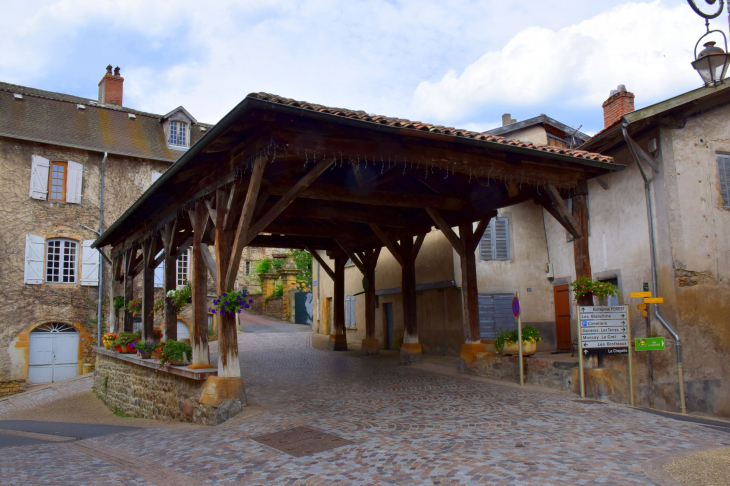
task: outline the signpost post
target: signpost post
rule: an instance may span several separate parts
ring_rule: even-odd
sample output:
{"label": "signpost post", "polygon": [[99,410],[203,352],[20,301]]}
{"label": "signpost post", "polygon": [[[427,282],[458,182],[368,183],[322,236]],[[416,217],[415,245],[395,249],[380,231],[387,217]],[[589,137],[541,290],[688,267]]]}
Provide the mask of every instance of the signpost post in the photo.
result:
{"label": "signpost post", "polygon": [[518,353],[519,365],[520,385],[523,386],[524,384],[523,356],[522,347],[522,339],[521,316],[519,298],[519,292],[517,292],[512,302],[512,310],[514,315],[518,320],[518,324],[517,328],[518,332]]}
{"label": "signpost post", "polygon": [[628,306],[579,306],[579,341],[580,353],[579,360],[581,397],[585,397],[585,390],[583,356],[590,354],[628,354],[628,359],[630,390],[630,403],[634,406],[634,395],[632,361],[632,355],[629,343],[631,336],[630,320]]}

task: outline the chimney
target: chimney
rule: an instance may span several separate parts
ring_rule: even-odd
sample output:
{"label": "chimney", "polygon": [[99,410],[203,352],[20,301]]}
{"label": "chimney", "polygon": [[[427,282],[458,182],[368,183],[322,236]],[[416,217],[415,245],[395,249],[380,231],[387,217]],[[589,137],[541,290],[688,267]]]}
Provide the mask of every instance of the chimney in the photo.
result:
{"label": "chimney", "polygon": [[634,111],[634,94],[627,91],[625,85],[619,85],[616,90],[612,90],[609,97],[602,105],[604,112],[604,128],[608,127],[620,120],[621,116],[627,113]]}
{"label": "chimney", "polygon": [[106,104],[114,105],[122,107],[123,98],[123,83],[124,79],[120,75],[120,68],[116,67],[114,70],[114,74],[112,74],[112,66],[108,65],[106,69],[106,73],[99,83],[99,104]]}
{"label": "chimney", "polygon": [[506,113],[502,115],[502,126],[510,125],[511,124],[516,123],[516,120],[511,118],[511,114],[507,113]]}

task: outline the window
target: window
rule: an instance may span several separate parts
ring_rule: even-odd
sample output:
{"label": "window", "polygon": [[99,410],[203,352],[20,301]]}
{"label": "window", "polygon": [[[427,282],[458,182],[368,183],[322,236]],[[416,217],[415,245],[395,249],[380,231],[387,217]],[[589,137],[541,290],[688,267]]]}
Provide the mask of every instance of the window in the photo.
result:
{"label": "window", "polygon": [[251,263],[250,261],[246,261],[245,264],[245,275],[250,275],[250,271]]}
{"label": "window", "polygon": [[187,124],[183,122],[177,121],[169,121],[169,133],[168,142],[170,145],[182,147],[187,147]]}
{"label": "window", "polygon": [[489,226],[485,231],[480,242],[480,259],[485,261],[492,260],[510,260],[509,229],[509,223],[507,218],[501,217],[491,219]]}
{"label": "window", "polygon": [[718,155],[717,157],[719,176],[719,183],[723,207],[730,208],[730,155]]}
{"label": "window", "polygon": [[185,285],[188,279],[188,273],[189,251],[185,251],[177,260],[177,273],[176,280],[178,288]]}
{"label": "window", "polygon": [[355,296],[347,296],[345,300],[346,305],[345,326],[348,329],[356,329],[355,310]]}
{"label": "window", "polygon": [[207,321],[208,329],[212,329],[213,327],[213,315],[211,314],[207,314]]}
{"label": "window", "polygon": [[60,239],[48,240],[46,245],[47,249],[46,266],[46,281],[52,283],[76,283],[77,243],[72,241]]}
{"label": "window", "polygon": [[51,162],[51,175],[49,183],[49,200],[61,201],[65,201],[65,195],[67,175],[67,162]]}

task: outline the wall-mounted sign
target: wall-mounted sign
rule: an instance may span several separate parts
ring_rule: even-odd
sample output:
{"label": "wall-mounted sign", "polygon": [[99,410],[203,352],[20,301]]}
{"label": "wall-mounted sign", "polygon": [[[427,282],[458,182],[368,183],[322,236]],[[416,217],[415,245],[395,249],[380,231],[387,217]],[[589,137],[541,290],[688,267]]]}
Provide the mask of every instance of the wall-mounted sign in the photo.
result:
{"label": "wall-mounted sign", "polygon": [[665,339],[662,337],[655,337],[651,338],[639,338],[635,339],[635,347],[636,351],[665,350]]}
{"label": "wall-mounted sign", "polygon": [[663,298],[659,297],[657,298],[644,298],[644,303],[647,304],[659,304],[664,303],[664,302]]}
{"label": "wall-mounted sign", "polygon": [[647,292],[645,291],[643,292],[631,292],[630,295],[631,298],[639,298],[652,297],[652,296],[651,292]]}
{"label": "wall-mounted sign", "polygon": [[512,303],[512,311],[515,317],[518,317],[520,313],[520,305],[518,297],[514,297]]}

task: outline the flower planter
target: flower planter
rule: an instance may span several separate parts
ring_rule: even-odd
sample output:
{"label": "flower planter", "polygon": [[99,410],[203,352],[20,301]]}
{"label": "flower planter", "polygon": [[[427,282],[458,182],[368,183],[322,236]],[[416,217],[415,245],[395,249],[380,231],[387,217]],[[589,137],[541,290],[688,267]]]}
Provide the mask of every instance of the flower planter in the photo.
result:
{"label": "flower planter", "polygon": [[185,358],[182,358],[178,359],[171,359],[166,362],[166,365],[179,366],[187,364],[187,360]]}
{"label": "flower planter", "polygon": [[121,354],[133,354],[137,351],[128,344],[126,345],[121,345],[118,347]]}
{"label": "flower planter", "polygon": [[150,359],[152,356],[152,352],[146,352],[138,351],[137,353],[140,358],[143,359]]}
{"label": "flower planter", "polygon": [[[529,356],[533,355],[536,351],[536,342],[523,342],[522,347],[522,351],[523,357]],[[516,356],[519,355],[519,349],[516,342],[511,344],[505,343],[502,352],[503,355],[512,355]]]}
{"label": "flower planter", "polygon": [[112,342],[108,342],[103,344],[105,349],[110,349],[112,346]]}

